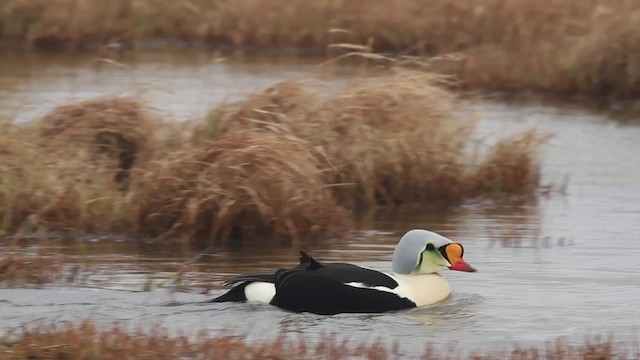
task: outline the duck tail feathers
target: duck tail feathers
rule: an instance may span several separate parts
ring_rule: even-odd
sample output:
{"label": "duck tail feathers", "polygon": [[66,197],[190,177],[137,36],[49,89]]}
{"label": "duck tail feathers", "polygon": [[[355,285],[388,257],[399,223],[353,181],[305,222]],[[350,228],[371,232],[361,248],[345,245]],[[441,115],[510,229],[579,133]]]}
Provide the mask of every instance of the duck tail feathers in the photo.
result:
{"label": "duck tail feathers", "polygon": [[325,267],[324,265],[318,262],[312,257],[305,252],[301,250],[300,251],[300,256],[299,258],[300,262],[298,266],[298,267],[303,268],[307,270],[313,270]]}

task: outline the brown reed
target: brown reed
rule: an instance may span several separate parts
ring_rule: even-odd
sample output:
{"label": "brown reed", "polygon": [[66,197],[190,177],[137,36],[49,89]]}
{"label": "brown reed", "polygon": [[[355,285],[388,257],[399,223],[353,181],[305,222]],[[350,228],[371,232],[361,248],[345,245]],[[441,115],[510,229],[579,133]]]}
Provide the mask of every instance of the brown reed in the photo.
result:
{"label": "brown reed", "polygon": [[41,121],[41,136],[40,143],[50,152],[55,152],[57,156],[66,157],[80,154],[91,156],[87,161],[115,172],[115,181],[124,185],[128,182],[130,172],[137,164],[150,160],[153,147],[150,142],[154,137],[158,122],[154,122],[142,102],[134,98],[118,97],[107,97],[103,98],[95,98],[57,107],[44,116]]}
{"label": "brown reed", "polygon": [[256,239],[285,238],[297,240],[325,236],[341,235],[350,221],[345,210],[337,205],[331,194],[322,181],[321,171],[315,158],[301,140],[296,137],[246,132],[221,137],[185,153],[159,160],[132,188],[131,206],[138,208],[139,232],[163,237],[187,233],[189,239],[204,239],[210,244],[220,244],[229,238],[240,239]]}
{"label": "brown reed", "polygon": [[539,161],[536,150],[549,139],[550,135],[545,135],[533,129],[525,132],[516,134],[499,140],[490,150],[473,175],[474,179],[473,185],[474,191],[480,194],[500,193],[515,194],[533,194],[541,185],[541,177]]}
{"label": "brown reed", "polygon": [[487,154],[483,157],[470,157],[475,119],[457,114],[459,100],[449,91],[440,86],[441,78],[411,73],[402,73],[396,76],[358,80],[338,90],[322,91],[323,87],[303,82],[288,82],[277,84],[262,92],[250,95],[247,99],[216,108],[204,126],[196,130],[195,138],[247,131],[257,131],[273,134],[289,134],[304,139],[317,156],[325,169],[325,182],[331,184],[336,199],[349,208],[365,208],[377,205],[394,206],[406,204],[412,205],[451,204],[479,195],[502,193],[534,193],[540,184],[540,165],[538,161],[538,149],[544,140],[533,131],[506,138],[484,150]]}

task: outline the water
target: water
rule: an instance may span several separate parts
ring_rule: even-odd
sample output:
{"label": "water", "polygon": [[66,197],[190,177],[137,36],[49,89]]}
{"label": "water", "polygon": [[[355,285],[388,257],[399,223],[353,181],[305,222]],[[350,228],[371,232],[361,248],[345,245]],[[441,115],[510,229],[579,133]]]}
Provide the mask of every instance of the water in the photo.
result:
{"label": "water", "polygon": [[[635,347],[639,341],[640,313],[640,153],[640,127],[633,122],[621,121],[604,112],[540,103],[510,103],[495,101],[476,101],[463,110],[479,116],[478,138],[489,140],[533,126],[555,134],[544,151],[543,171],[546,183],[569,182],[565,195],[556,194],[530,202],[475,203],[438,213],[404,211],[395,215],[378,213],[362,220],[350,241],[320,243],[305,249],[319,259],[329,261],[347,261],[388,272],[393,248],[402,233],[412,227],[429,228],[464,244],[466,260],[480,271],[476,273],[443,272],[454,290],[450,299],[432,307],[390,314],[345,314],[328,317],[305,314],[293,314],[261,304],[200,304],[222,292],[219,283],[234,274],[271,269],[296,263],[296,250],[283,245],[267,249],[248,246],[240,250],[219,252],[203,263],[189,266],[180,283],[175,281],[176,271],[197,253],[190,249],[138,245],[88,239],[71,243],[53,240],[21,250],[27,252],[47,251],[64,253],[69,264],[82,264],[84,276],[71,283],[61,281],[38,288],[4,288],[0,290],[0,330],[5,331],[38,321],[80,320],[88,317],[108,323],[115,319],[132,324],[162,324],[176,331],[229,331],[257,339],[272,337],[276,328],[315,339],[330,333],[356,340],[398,342],[404,351],[420,353],[429,342],[438,346],[455,345],[464,349],[495,349],[517,344],[543,345],[545,341],[563,337],[570,343],[581,343],[588,334],[613,335],[617,341]],[[87,58],[5,56],[0,59],[0,116],[18,122],[28,121],[60,104],[101,94],[140,94],[177,121],[200,116],[219,102],[264,88],[280,80],[303,76],[319,61],[295,62],[285,59],[252,59],[232,58],[220,63],[214,55],[203,53],[170,54],[148,53],[118,60],[129,67],[121,67]]]}

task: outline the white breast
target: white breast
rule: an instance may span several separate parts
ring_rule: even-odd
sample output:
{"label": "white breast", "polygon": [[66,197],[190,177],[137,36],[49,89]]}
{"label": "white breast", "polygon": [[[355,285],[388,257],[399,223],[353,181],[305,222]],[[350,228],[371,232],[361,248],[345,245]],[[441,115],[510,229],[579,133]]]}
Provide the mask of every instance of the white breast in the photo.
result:
{"label": "white breast", "polygon": [[273,283],[263,282],[252,282],[245,287],[244,291],[247,301],[254,301],[266,303],[270,303],[270,302],[276,293],[275,286]]}
{"label": "white breast", "polygon": [[435,272],[431,274],[413,275],[394,274],[394,277],[399,284],[398,288],[394,289],[399,295],[407,298],[415,303],[417,307],[431,305],[447,298],[451,292],[449,285],[445,278]]}
{"label": "white breast", "polygon": [[391,277],[398,282],[399,286],[393,289],[381,286],[371,287],[367,286],[363,283],[355,282],[346,283],[346,285],[363,288],[369,288],[381,291],[389,292],[408,299],[414,302],[418,307],[431,305],[445,299],[450,295],[450,288],[445,278],[435,272],[431,274],[415,275],[409,275],[395,274]]}

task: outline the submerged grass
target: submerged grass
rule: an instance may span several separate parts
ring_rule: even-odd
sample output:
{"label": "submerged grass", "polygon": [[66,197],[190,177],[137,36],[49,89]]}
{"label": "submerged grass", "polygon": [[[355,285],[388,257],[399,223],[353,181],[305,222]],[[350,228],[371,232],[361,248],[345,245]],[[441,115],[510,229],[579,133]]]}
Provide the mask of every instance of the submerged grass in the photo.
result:
{"label": "submerged grass", "polygon": [[106,49],[119,48],[113,44],[134,44],[155,39],[204,42],[216,47],[326,49],[329,45],[345,43],[360,44],[373,51],[391,51],[402,54],[436,56],[429,63],[429,68],[457,75],[469,86],[509,91],[531,89],[555,93],[632,98],[640,94],[640,39],[636,26],[640,19],[640,7],[637,0],[599,1],[474,0],[462,2],[450,0],[392,0],[382,4],[373,1],[235,0],[194,0],[180,3],[164,0],[119,0],[106,3],[98,0],[77,1],[71,0],[4,0],[0,6],[0,42],[39,49],[77,49],[104,45]]}
{"label": "submerged grass", "polygon": [[501,140],[495,145],[476,146],[473,137],[475,120],[458,113],[459,101],[448,89],[442,77],[404,72],[395,75],[356,80],[337,89],[317,81],[287,81],[249,96],[245,100],[224,104],[213,111],[191,134],[162,121],[139,100],[130,98],[97,98],[58,107],[38,121],[23,126],[5,124],[0,135],[0,226],[5,235],[65,230],[82,233],[111,232],[147,238],[177,239],[219,246],[232,239],[275,239],[298,240],[341,236],[350,228],[351,212],[379,206],[449,206],[477,196],[532,195],[540,188],[539,148],[544,140],[535,130]]}
{"label": "submerged grass", "polygon": [[59,279],[63,276],[63,261],[59,258],[37,255],[27,255],[16,253],[4,253],[0,258],[0,285],[4,284],[11,286],[28,284],[43,285]]}
{"label": "submerged grass", "polygon": [[[164,328],[157,326],[144,330],[140,328],[130,331],[120,325],[101,327],[88,320],[76,324],[66,323],[55,325],[37,325],[25,327],[19,332],[0,338],[0,359],[156,359],[294,359],[347,359],[358,358],[369,359],[412,358],[396,345],[384,345],[380,342],[360,344],[327,336],[315,342],[287,337],[283,334],[274,340],[258,342],[248,342],[241,337],[220,335],[212,336],[202,332],[196,336],[174,335]],[[543,359],[588,360],[631,359],[635,355],[615,345],[611,339],[607,340],[596,338],[578,346],[569,346],[558,340],[544,348],[532,348],[516,347],[511,350],[467,353],[454,349],[447,351],[437,351],[427,344],[422,359],[469,359],[482,360],[497,359],[532,360]]]}

